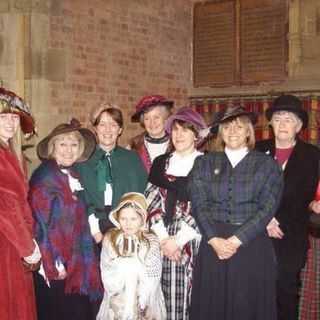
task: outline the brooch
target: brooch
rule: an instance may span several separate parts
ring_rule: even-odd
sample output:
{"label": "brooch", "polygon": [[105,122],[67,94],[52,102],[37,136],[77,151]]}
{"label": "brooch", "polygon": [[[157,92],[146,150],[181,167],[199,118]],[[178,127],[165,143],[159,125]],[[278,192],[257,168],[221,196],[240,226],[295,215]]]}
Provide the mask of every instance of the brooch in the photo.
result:
{"label": "brooch", "polygon": [[217,175],[220,173],[220,170],[217,168],[214,169],[214,174]]}

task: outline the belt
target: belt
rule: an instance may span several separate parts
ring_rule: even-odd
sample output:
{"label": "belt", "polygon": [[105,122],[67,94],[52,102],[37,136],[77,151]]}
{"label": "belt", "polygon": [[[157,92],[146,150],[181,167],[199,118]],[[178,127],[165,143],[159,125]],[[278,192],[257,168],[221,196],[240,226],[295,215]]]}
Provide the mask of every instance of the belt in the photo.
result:
{"label": "belt", "polygon": [[222,223],[231,225],[240,226],[244,224],[241,222],[232,222],[228,219],[225,221],[213,220],[214,223]]}

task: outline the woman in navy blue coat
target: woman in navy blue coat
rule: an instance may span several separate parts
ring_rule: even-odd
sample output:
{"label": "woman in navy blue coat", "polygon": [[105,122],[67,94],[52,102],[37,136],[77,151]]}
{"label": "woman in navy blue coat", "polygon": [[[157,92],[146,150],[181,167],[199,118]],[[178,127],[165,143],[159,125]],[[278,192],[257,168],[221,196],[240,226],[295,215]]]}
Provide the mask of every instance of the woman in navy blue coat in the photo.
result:
{"label": "woman in navy blue coat", "polygon": [[271,241],[266,231],[266,227],[277,209],[280,200],[282,187],[282,175],[277,163],[270,157],[264,154],[253,150],[255,143],[253,125],[257,119],[254,114],[246,111],[240,106],[233,106],[225,109],[217,117],[218,134],[216,142],[216,151],[198,158],[190,174],[189,187],[191,198],[193,213],[203,235],[195,268],[192,297],[190,319],[249,320],[276,320],[276,302],[275,298],[276,284],[276,269],[274,252]]}

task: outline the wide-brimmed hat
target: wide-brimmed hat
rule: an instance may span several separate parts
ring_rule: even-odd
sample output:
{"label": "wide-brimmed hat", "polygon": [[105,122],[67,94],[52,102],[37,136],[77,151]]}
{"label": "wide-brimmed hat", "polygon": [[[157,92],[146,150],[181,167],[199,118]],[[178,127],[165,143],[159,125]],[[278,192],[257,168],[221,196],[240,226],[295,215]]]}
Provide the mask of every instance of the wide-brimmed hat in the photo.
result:
{"label": "wide-brimmed hat", "polygon": [[2,112],[11,113],[17,113],[20,117],[20,124],[22,132],[26,134],[31,134],[35,133],[35,122],[30,109],[29,105],[21,98],[13,92],[7,90],[1,87],[0,88],[0,103],[2,106]]}
{"label": "wide-brimmed hat", "polygon": [[52,130],[50,134],[38,143],[37,148],[37,152],[38,156],[41,160],[45,160],[49,158],[48,151],[48,145],[51,139],[56,136],[77,131],[81,134],[84,140],[84,144],[85,144],[83,153],[79,157],[76,162],[82,162],[87,160],[91,155],[95,149],[96,143],[95,135],[88,129],[81,127],[80,123],[77,119],[73,119],[68,123],[64,123],[59,125]]}
{"label": "wide-brimmed hat", "polygon": [[144,229],[146,228],[147,212],[147,202],[145,197],[143,194],[135,192],[128,192],[130,193],[125,193],[121,198],[117,207],[110,212],[109,217],[110,221],[119,229],[121,228],[120,224],[118,220],[118,212],[127,204],[131,204],[135,205],[135,206],[140,209],[136,213],[140,214],[143,222],[143,224],[142,228]]}
{"label": "wide-brimmed hat", "polygon": [[293,95],[281,95],[274,100],[272,106],[266,110],[265,115],[266,113],[266,118],[270,121],[274,112],[283,111],[291,112],[298,116],[300,120],[301,120],[303,124],[302,128],[306,128],[308,124],[308,114],[303,108],[303,106],[301,100],[297,97]]}
{"label": "wide-brimmed hat", "polygon": [[180,107],[182,108],[178,109],[176,113],[172,115],[166,120],[165,125],[165,129],[168,134],[171,135],[172,129],[173,124],[175,120],[179,120],[192,124],[198,133],[198,138],[197,145],[201,144],[208,134],[208,128],[206,123],[202,116],[197,112],[190,107]]}
{"label": "wide-brimmed hat", "polygon": [[233,106],[229,106],[222,110],[215,113],[210,129],[212,133],[216,133],[220,124],[230,121],[241,116],[247,116],[251,121],[253,125],[257,122],[258,115],[251,111],[247,111],[243,106],[239,105],[231,105]]}
{"label": "wide-brimmed hat", "polygon": [[147,96],[144,96],[138,103],[135,108],[136,108],[136,112],[132,115],[131,120],[133,122],[139,122],[141,114],[145,112],[152,107],[158,106],[164,106],[170,109],[173,107],[174,103],[173,101],[169,100],[163,96],[159,95],[151,95]]}

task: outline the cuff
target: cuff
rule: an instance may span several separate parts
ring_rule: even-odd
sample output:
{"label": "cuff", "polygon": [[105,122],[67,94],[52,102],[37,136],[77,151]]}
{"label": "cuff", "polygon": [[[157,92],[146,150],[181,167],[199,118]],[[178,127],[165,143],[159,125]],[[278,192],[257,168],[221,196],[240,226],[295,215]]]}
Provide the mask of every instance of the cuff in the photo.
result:
{"label": "cuff", "polygon": [[24,259],[27,263],[32,264],[38,263],[41,258],[41,254],[38,245],[34,239],[33,240],[33,241],[35,245],[34,251],[33,252],[30,256],[24,257]]}
{"label": "cuff", "polygon": [[155,232],[155,233],[158,237],[160,242],[165,239],[170,237],[167,231],[165,226],[164,225],[163,220],[159,220],[159,221],[155,223],[151,226],[151,230]]}
{"label": "cuff", "polygon": [[95,214],[90,214],[88,218],[88,220],[90,228],[91,235],[93,236],[98,233],[100,233],[99,223],[99,219],[97,218],[96,218]]}
{"label": "cuff", "polygon": [[182,248],[183,248],[185,244],[192,240],[197,238],[200,239],[201,237],[201,235],[193,228],[183,221],[182,220],[181,227],[181,228],[177,233],[175,237],[176,242],[179,247]]}

